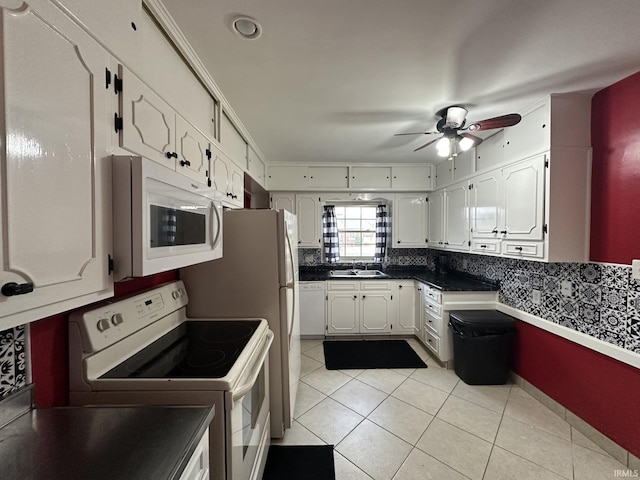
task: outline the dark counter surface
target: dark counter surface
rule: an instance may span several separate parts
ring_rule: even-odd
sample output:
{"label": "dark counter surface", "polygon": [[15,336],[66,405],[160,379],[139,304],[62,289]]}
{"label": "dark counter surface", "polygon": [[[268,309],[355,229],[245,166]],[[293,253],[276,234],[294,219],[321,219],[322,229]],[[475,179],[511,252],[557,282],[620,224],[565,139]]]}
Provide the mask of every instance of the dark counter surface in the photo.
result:
{"label": "dark counter surface", "polygon": [[400,280],[404,279],[411,280],[416,280],[443,291],[499,291],[499,286],[497,282],[492,283],[485,281],[481,281],[473,277],[459,273],[453,273],[439,274],[422,269],[393,269],[385,270],[387,277],[366,278],[358,277],[345,277],[339,278],[330,276],[330,271],[334,268],[328,268],[324,266],[315,268],[309,267],[300,268],[299,275],[299,281],[354,280]]}
{"label": "dark counter surface", "polygon": [[73,479],[110,480],[179,479],[214,415],[214,407],[66,407],[62,408],[32,409],[0,429],[0,477],[4,480],[25,479]]}

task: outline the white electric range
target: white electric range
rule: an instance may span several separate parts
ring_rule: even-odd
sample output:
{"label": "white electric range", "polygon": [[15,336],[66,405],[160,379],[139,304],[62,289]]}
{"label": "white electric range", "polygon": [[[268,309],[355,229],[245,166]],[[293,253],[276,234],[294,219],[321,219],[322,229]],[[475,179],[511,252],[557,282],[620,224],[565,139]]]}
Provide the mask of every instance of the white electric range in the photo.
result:
{"label": "white electric range", "polygon": [[215,405],[215,416],[210,426],[210,479],[215,480],[244,480],[261,478],[270,441],[269,410],[268,352],[274,337],[265,319],[190,319],[186,317],[187,294],[182,281],[167,283],[147,292],[71,315],[69,326],[70,404],[78,405]]}

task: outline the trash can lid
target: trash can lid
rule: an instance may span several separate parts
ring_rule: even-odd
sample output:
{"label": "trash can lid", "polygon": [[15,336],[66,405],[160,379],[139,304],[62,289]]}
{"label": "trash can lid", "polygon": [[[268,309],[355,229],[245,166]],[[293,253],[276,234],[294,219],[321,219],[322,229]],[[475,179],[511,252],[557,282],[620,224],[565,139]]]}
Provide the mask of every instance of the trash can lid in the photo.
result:
{"label": "trash can lid", "polygon": [[461,310],[457,311],[449,311],[450,319],[460,324],[470,327],[494,328],[501,327],[499,328],[511,327],[515,328],[515,318],[496,310]]}

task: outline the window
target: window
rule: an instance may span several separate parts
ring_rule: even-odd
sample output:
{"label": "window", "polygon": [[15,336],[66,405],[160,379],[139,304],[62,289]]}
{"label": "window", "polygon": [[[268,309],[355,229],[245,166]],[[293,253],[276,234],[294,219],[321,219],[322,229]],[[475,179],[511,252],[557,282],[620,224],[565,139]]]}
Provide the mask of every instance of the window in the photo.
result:
{"label": "window", "polygon": [[360,205],[348,204],[346,205],[336,205],[335,208],[339,239],[339,251],[341,260],[370,260],[375,256],[376,240],[376,205]]}

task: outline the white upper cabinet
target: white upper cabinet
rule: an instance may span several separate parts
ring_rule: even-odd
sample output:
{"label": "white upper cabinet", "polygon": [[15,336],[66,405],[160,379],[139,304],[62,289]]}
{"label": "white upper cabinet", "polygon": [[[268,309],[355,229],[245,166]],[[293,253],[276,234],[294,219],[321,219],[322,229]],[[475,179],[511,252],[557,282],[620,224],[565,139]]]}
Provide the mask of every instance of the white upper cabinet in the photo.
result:
{"label": "white upper cabinet", "polygon": [[297,216],[298,230],[298,247],[307,247],[320,248],[322,244],[321,242],[322,232],[322,213],[321,199],[316,195],[310,195],[298,194],[296,197],[296,206],[295,211]]}
{"label": "white upper cabinet", "polygon": [[392,166],[360,165],[350,165],[312,164],[308,165],[294,164],[280,164],[267,166],[267,183],[266,188],[271,191],[426,191],[431,190],[433,182],[432,175],[432,165],[396,165]]}
{"label": "white upper cabinet", "polygon": [[228,157],[240,166],[246,165],[247,161],[247,143],[224,112],[221,117],[220,139],[220,146]]}
{"label": "white upper cabinet", "polygon": [[393,207],[392,228],[392,244],[393,248],[407,248],[426,247],[428,240],[428,203],[425,195],[415,194],[395,194]]}
{"label": "white upper cabinet", "polygon": [[210,142],[204,135],[188,122],[146,85],[125,67],[121,65],[119,70],[123,85],[120,94],[120,112],[121,124],[119,128],[120,147],[162,164],[203,184],[207,184],[209,179]]}
{"label": "white upper cabinet", "polygon": [[435,189],[442,188],[452,183],[453,179],[453,161],[446,160],[436,165],[435,170],[436,170]]}
{"label": "white upper cabinet", "polygon": [[142,13],[142,1],[120,0],[98,1],[76,0],[51,0],[66,12],[78,21],[88,33],[96,38],[104,45],[122,62],[128,65],[135,65],[140,63],[143,58],[141,44],[141,31],[146,27],[141,23]]}
{"label": "white upper cabinet", "polygon": [[428,197],[428,228],[429,232],[428,241],[428,246],[436,248],[444,248],[445,235],[444,228],[445,219],[444,218],[444,188],[430,193]]}
{"label": "white upper cabinet", "polygon": [[528,160],[506,167],[502,170],[504,198],[504,210],[503,223],[499,228],[499,232],[505,239],[526,240],[543,240],[545,169],[545,155],[540,155]]}
{"label": "white upper cabinet", "polygon": [[264,187],[266,184],[266,166],[263,160],[262,160],[251,146],[248,146],[247,157],[247,170],[250,176],[260,185]]}
{"label": "white upper cabinet", "polygon": [[503,184],[502,173],[499,169],[478,176],[473,179],[470,192],[470,215],[472,238],[477,239],[495,239],[499,237],[499,228],[502,227],[502,218],[503,204],[502,200],[503,190]]}
{"label": "white upper cabinet", "polygon": [[435,188],[442,188],[461,180],[469,177],[476,171],[476,158],[475,149],[471,149],[464,152],[461,152],[451,160],[445,160],[435,166],[436,172]]}
{"label": "white upper cabinet", "polygon": [[350,168],[350,186],[355,189],[364,190],[370,190],[389,189],[391,186],[391,167],[380,167],[354,166]]}
{"label": "white upper cabinet", "polygon": [[271,196],[271,208],[279,210],[286,210],[292,213],[296,213],[296,208],[295,194],[283,193],[272,193]]}
{"label": "white upper cabinet", "polygon": [[476,155],[477,171],[482,172],[487,171],[497,167],[503,164],[505,160],[504,138],[506,130],[515,127],[510,127],[507,129],[501,130],[493,135],[485,139],[476,149]]}
{"label": "white upper cabinet", "polygon": [[242,170],[230,159],[222,152],[216,144],[211,142],[211,165],[212,183],[215,193],[215,198],[219,200],[226,206],[232,208],[242,208],[244,204],[244,182]]}
{"label": "white upper cabinet", "polygon": [[26,3],[16,10],[0,7],[3,67],[1,72],[4,134],[0,159],[0,288],[0,330],[64,311],[113,295],[113,284],[109,269],[109,256],[111,252],[110,179],[111,169],[110,142],[113,118],[109,102],[114,96],[105,83],[105,71],[111,60],[110,55],[72,21],[49,3],[39,2],[34,5]]}
{"label": "white upper cabinet", "polygon": [[424,191],[433,189],[432,178],[432,165],[416,165],[414,166],[392,166],[392,189],[398,191]]}
{"label": "white upper cabinet", "polygon": [[444,211],[445,223],[445,247],[449,249],[465,251],[469,251],[469,232],[468,201],[468,182],[464,181],[446,188],[444,202],[445,207]]}

